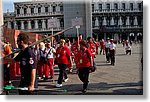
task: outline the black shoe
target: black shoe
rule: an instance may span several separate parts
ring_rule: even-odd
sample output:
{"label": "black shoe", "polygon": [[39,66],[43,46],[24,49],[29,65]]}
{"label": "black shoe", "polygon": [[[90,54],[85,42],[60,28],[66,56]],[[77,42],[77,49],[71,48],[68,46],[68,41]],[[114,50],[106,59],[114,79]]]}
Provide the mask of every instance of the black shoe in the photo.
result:
{"label": "black shoe", "polygon": [[83,89],[82,92],[82,93],[86,93],[87,89]]}

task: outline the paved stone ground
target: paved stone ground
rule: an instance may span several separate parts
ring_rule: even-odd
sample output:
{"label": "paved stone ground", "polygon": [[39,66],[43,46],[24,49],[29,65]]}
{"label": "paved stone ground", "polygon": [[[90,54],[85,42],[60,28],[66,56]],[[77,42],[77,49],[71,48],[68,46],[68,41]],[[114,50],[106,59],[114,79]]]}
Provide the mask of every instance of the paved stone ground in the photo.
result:
{"label": "paved stone ground", "polygon": [[[143,93],[143,73],[141,67],[141,62],[140,62],[142,54],[142,46],[141,44],[135,45],[133,43],[132,50],[132,55],[125,55],[125,52],[121,44],[118,44],[117,47],[116,57],[116,61],[115,66],[113,66],[108,63],[106,63],[105,59],[105,55],[97,55],[96,58],[97,69],[96,72],[90,74],[90,78],[89,79],[90,83],[89,84],[87,93],[84,94],[87,95],[142,95]],[[55,85],[57,81],[58,76],[57,72],[53,80],[43,81],[39,81],[39,88],[40,90],[38,92],[39,95],[83,95],[83,93],[81,93],[82,85],[82,84],[77,75],[78,74],[68,74],[69,79],[68,82],[64,83],[62,88],[55,88]],[[10,95],[13,94],[13,95],[18,94],[16,90],[12,90],[11,92],[10,90]],[[15,87],[16,85],[17,87],[18,80],[14,80]]]}

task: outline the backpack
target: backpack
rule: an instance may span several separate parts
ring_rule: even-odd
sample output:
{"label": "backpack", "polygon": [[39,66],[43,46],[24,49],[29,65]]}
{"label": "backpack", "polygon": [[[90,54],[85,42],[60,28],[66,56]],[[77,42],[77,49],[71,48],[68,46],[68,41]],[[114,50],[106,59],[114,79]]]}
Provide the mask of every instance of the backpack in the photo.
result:
{"label": "backpack", "polygon": [[46,56],[42,56],[41,55],[42,55],[41,52],[42,51],[44,53],[46,49],[43,51],[40,49],[40,56],[40,61],[44,63],[47,63],[48,59],[48,57],[47,59],[49,52],[50,54],[51,48],[49,51]]}

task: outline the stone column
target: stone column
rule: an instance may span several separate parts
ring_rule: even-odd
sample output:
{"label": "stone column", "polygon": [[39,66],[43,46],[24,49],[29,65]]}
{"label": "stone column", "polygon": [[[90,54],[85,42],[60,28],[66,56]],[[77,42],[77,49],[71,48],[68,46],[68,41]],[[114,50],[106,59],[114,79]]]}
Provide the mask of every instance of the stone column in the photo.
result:
{"label": "stone column", "polygon": [[[1,10],[0,15],[0,27],[3,25],[3,11],[2,13],[3,10],[3,6],[2,8],[3,4],[2,6],[2,0],[0,0],[0,12]],[[0,28],[0,33],[1,33],[1,29]]]}
{"label": "stone column", "polygon": [[133,10],[137,10],[137,5],[135,1],[133,4]]}
{"label": "stone column", "polygon": [[14,29],[17,29],[17,24],[15,20],[14,23]]}
{"label": "stone column", "polygon": [[33,28],[31,26],[31,22],[32,21],[28,20],[28,29],[29,29]]}
{"label": "stone column", "polygon": [[56,12],[60,12],[60,6],[57,4],[56,8]]}
{"label": "stone column", "polygon": [[24,10],[21,6],[21,14],[24,14]]}
{"label": "stone column", "polygon": [[35,20],[35,29],[38,29],[38,20]]}
{"label": "stone column", "polygon": [[107,25],[106,21],[106,17],[103,17],[103,25],[106,26]]}
{"label": "stone column", "polygon": [[134,26],[138,26],[137,16],[135,16],[134,21]]}
{"label": "stone column", "polygon": [[34,9],[34,13],[38,13],[38,10],[36,6]]}
{"label": "stone column", "polygon": [[99,27],[99,23],[98,18],[97,16],[95,22],[95,27]]}
{"label": "stone column", "polygon": [[110,22],[110,26],[111,24],[113,27],[114,23],[114,17],[112,17]]}
{"label": "stone column", "polygon": [[128,12],[129,8],[129,2],[125,2],[125,7],[127,10]]}
{"label": "stone column", "polygon": [[[90,36],[91,38],[92,36],[92,9],[91,0],[88,1],[90,2],[86,2],[85,6],[86,10],[86,15],[85,13],[86,17],[86,21],[85,19],[86,25],[86,35],[85,39],[88,39],[86,38]],[[64,21],[64,23],[65,23],[65,22]]]}
{"label": "stone column", "polygon": [[53,6],[49,5],[49,12],[52,12],[52,7]]}
{"label": "stone column", "polygon": [[45,13],[45,8],[43,4],[41,8],[41,13]]}
{"label": "stone column", "polygon": [[94,2],[94,11],[98,11],[99,9],[97,1],[95,4]]}
{"label": "stone column", "polygon": [[118,10],[121,11],[122,7],[122,6],[121,2],[118,2]]}
{"label": "stone column", "polygon": [[122,26],[122,20],[121,15],[119,19],[118,25]]}
{"label": "stone column", "polygon": [[42,20],[42,29],[46,29],[46,25],[45,20]]}
{"label": "stone column", "polygon": [[7,23],[7,27],[10,28],[11,28],[11,22],[9,20]]}
{"label": "stone column", "polygon": [[102,8],[105,12],[106,8],[106,3],[104,1],[102,4]]}
{"label": "stone column", "polygon": [[27,14],[31,14],[31,8],[28,6],[27,10]]}
{"label": "stone column", "polygon": [[128,15],[126,22],[126,26],[129,26],[130,24],[129,17]]}
{"label": "stone column", "polygon": [[114,2],[111,2],[111,6],[110,4],[111,7],[109,8],[114,10]]}
{"label": "stone column", "polygon": [[21,21],[21,30],[25,29],[24,28],[24,21]]}
{"label": "stone column", "polygon": [[57,27],[60,28],[60,19],[55,20],[57,21]]}

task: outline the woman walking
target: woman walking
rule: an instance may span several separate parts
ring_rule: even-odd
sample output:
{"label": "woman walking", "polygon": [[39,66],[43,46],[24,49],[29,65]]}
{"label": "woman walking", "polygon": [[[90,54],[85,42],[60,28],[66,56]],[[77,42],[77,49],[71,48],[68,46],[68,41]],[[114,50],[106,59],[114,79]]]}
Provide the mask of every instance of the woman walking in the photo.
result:
{"label": "woman walking", "polygon": [[[62,87],[62,84],[63,80],[65,83],[68,79],[67,73],[66,72],[66,68],[68,68],[68,64],[71,63],[71,68],[72,66],[72,61],[70,51],[65,44],[66,44],[65,40],[63,39],[61,39],[60,42],[60,46],[57,48],[56,53],[56,59],[58,63],[59,70],[59,74],[58,81],[56,85],[56,87]],[[63,76],[64,77],[64,81],[63,78]]]}
{"label": "woman walking", "polygon": [[87,88],[89,81],[89,74],[92,67],[93,63],[92,55],[89,49],[88,48],[88,47],[84,41],[82,41],[78,44],[80,44],[80,49],[77,54],[75,58],[76,68],[77,66],[78,71],[78,75],[79,79],[83,82],[83,87],[82,91],[84,94],[87,90]]}

